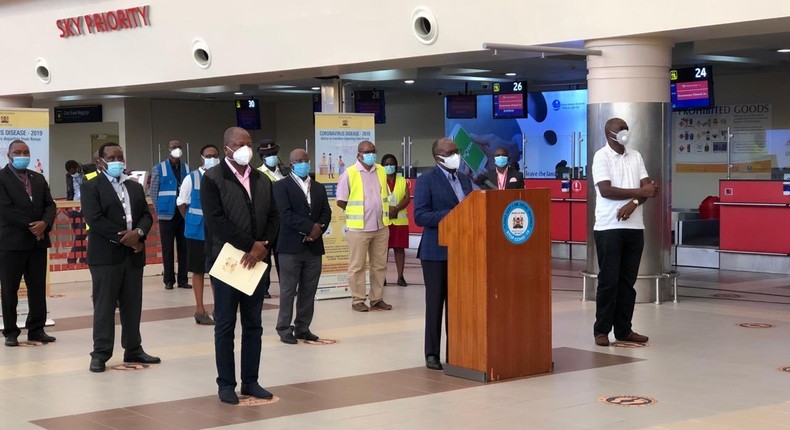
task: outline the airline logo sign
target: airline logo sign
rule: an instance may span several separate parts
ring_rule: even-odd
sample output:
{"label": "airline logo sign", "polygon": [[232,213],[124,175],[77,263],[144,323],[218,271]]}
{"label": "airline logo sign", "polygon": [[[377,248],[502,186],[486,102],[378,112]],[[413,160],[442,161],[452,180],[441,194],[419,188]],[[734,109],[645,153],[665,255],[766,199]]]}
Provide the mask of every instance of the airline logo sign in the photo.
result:
{"label": "airline logo sign", "polygon": [[56,26],[60,32],[59,37],[66,38],[91,34],[119,31],[126,29],[134,29],[147,26],[150,26],[150,5],[132,7],[130,8],[113,10],[97,13],[65,18],[56,20]]}

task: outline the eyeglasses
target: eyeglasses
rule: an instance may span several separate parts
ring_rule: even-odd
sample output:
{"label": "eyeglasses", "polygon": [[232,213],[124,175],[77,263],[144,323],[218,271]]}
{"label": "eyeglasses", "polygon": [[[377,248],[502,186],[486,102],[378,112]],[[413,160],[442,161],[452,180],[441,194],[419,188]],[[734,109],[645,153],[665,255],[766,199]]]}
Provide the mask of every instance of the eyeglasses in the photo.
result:
{"label": "eyeglasses", "polygon": [[375,154],[378,152],[375,150],[370,150],[368,151],[363,151],[359,153],[361,154]]}

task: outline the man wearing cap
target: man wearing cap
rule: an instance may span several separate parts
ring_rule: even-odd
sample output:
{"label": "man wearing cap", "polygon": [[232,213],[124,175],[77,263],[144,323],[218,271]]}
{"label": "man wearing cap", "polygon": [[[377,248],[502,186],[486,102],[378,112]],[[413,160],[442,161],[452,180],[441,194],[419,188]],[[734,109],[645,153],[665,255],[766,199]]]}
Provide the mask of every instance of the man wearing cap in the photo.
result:
{"label": "man wearing cap", "polygon": [[[279,181],[289,174],[288,170],[282,164],[278,156],[278,152],[280,148],[273,139],[263,139],[260,143],[258,149],[258,153],[263,163],[258,169],[269,178],[272,183]],[[264,298],[272,298],[269,291],[271,282],[271,264],[267,269],[263,276]],[[271,252],[272,258],[278,272],[279,279],[279,261],[276,253]],[[276,244],[273,244],[271,250],[275,249]]]}
{"label": "man wearing cap", "polygon": [[[187,272],[187,245],[184,233],[184,218],[177,209],[177,197],[183,180],[190,171],[189,166],[180,160],[183,152],[181,143],[177,140],[171,140],[168,144],[169,158],[152,168],[149,194],[153,202],[158,217],[162,249],[163,267],[163,281],[165,285],[165,289],[172,290],[175,283],[180,288],[192,288],[188,283]],[[178,270],[177,277],[174,268],[174,240],[177,246],[178,258]]]}

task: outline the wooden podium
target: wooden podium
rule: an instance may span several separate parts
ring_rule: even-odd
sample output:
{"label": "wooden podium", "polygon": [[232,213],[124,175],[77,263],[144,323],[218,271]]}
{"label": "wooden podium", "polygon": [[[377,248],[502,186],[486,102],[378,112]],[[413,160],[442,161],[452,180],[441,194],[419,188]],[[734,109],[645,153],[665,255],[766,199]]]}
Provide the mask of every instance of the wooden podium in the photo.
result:
{"label": "wooden podium", "polygon": [[480,381],[497,381],[551,372],[552,366],[550,211],[550,191],[546,188],[545,189],[473,191],[441,221],[439,228],[439,244],[448,247],[448,363],[445,367],[445,374]]}

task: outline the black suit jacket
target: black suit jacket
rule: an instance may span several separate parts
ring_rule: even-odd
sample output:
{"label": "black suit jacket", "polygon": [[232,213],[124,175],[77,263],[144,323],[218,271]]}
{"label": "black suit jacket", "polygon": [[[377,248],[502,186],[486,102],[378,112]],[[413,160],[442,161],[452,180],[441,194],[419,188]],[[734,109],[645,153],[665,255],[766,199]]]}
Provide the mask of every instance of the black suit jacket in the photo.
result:
{"label": "black suit jacket", "polygon": [[[90,228],[88,235],[87,259],[89,265],[113,265],[122,263],[126,257],[132,258],[132,264],[136,267],[143,267],[145,263],[145,251],[134,253],[132,249],[120,243],[118,233],[127,229],[124,208],[115,190],[107,177],[104,173],[100,173],[95,180],[86,181],[82,184],[81,193],[81,205],[84,217]],[[132,221],[132,229],[141,228],[147,237],[151,228],[153,220],[147,204],[143,187],[135,181],[129,179],[124,182],[128,193],[127,197],[131,205]]]}
{"label": "black suit jacket", "polygon": [[280,227],[277,245],[277,253],[293,254],[300,253],[306,249],[315,255],[323,255],[325,251],[322,237],[313,242],[303,242],[304,238],[311,233],[314,223],[325,225],[322,229],[325,233],[331,219],[331,212],[325,186],[311,179],[310,197],[311,195],[311,205],[308,205],[306,197],[302,189],[290,175],[274,183],[274,198],[280,214]]}
{"label": "black suit jacket", "polygon": [[[523,175],[521,172],[511,168],[508,168],[506,181],[505,185],[505,189],[525,189]],[[496,169],[488,171],[483,177],[488,181],[480,180],[479,184],[482,189],[497,189],[497,176]],[[513,181],[514,177],[516,181]],[[493,185],[493,188],[490,186]]]}
{"label": "black suit jacket", "polygon": [[[36,248],[47,248],[51,246],[49,235],[56,216],[56,204],[52,198],[48,184],[42,174],[27,169],[26,174],[31,184],[32,200],[28,195],[23,184],[8,164],[0,172],[0,250],[30,250]],[[47,224],[43,240],[38,241],[29,230],[30,222],[43,221]]]}

